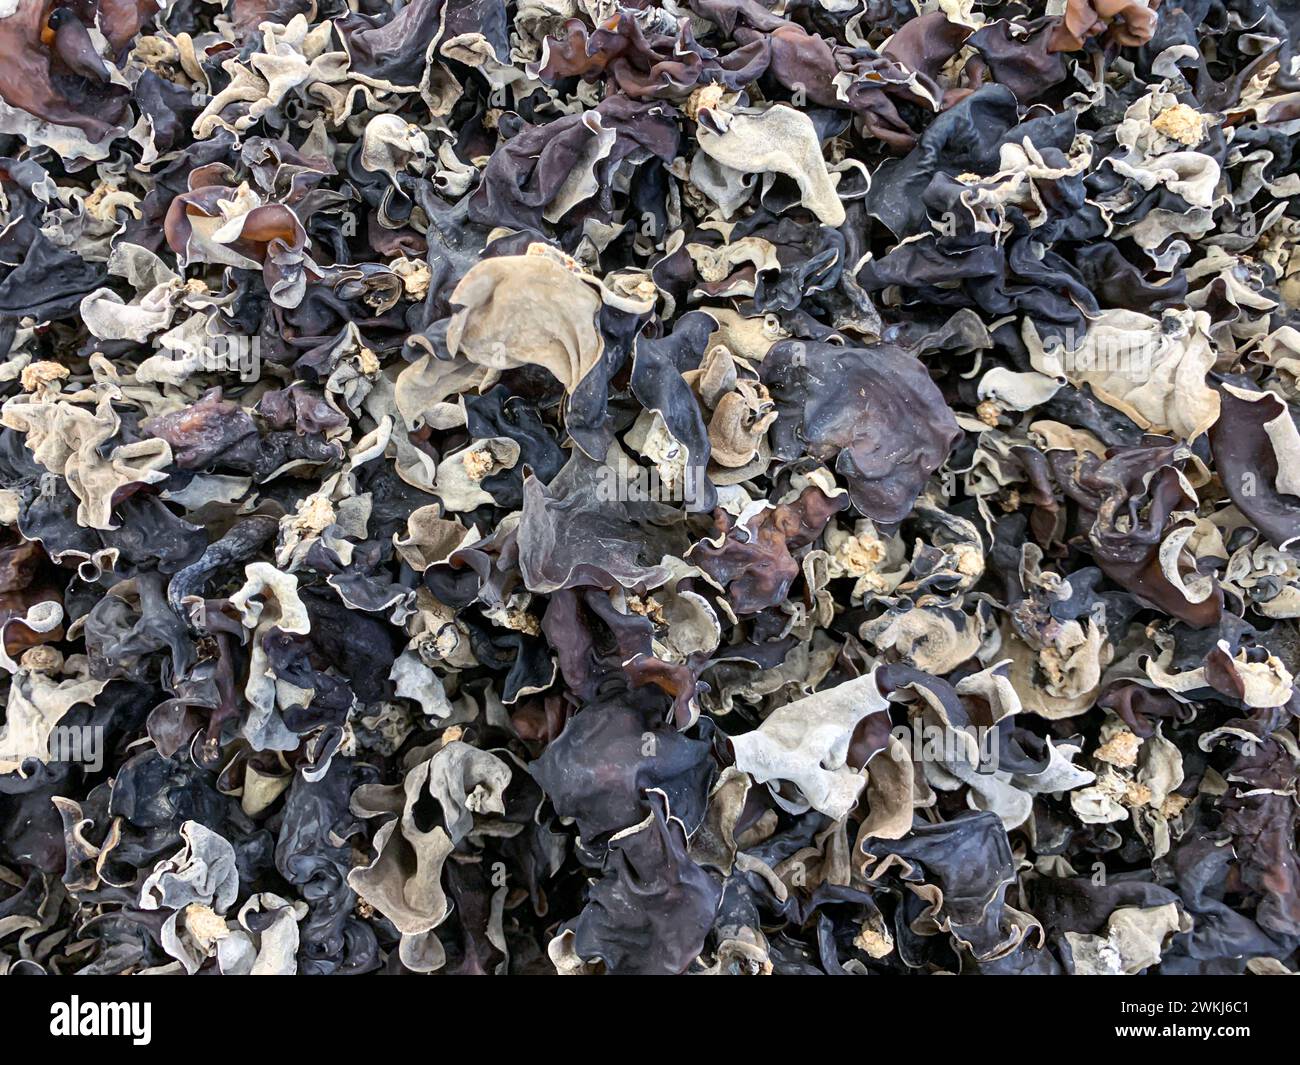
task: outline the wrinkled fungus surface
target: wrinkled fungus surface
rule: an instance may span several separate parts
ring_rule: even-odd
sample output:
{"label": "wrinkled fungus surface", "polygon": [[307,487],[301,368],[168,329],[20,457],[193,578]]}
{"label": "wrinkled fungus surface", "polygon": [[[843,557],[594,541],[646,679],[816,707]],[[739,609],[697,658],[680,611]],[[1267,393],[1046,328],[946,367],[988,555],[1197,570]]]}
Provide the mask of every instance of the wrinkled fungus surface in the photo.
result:
{"label": "wrinkled fungus surface", "polygon": [[0,973],[1282,974],[1299,969],[1300,615],[1300,21],[1295,4],[1258,0],[0,0]]}

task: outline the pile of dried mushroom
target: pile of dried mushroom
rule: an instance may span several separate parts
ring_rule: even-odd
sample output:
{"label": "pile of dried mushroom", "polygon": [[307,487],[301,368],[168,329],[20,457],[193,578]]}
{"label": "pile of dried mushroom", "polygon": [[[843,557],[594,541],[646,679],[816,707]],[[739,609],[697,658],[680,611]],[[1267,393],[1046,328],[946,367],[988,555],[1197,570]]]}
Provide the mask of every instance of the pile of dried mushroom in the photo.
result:
{"label": "pile of dried mushroom", "polygon": [[1300,63],[1295,9],[1259,0],[639,0],[0,0],[0,973],[1280,973],[1300,969],[1298,664],[1300,660],[1300,255]]}

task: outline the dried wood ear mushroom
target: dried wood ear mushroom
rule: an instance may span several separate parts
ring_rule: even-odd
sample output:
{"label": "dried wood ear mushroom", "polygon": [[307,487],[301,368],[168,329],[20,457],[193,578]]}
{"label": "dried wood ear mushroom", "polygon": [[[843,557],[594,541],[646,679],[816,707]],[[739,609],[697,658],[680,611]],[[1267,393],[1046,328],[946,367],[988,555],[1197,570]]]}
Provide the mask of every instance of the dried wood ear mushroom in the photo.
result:
{"label": "dried wood ear mushroom", "polygon": [[512,0],[0,0],[0,974],[1198,974],[1299,971],[1300,315],[1296,15],[1278,0],[876,3],[697,0],[523,3]]}

